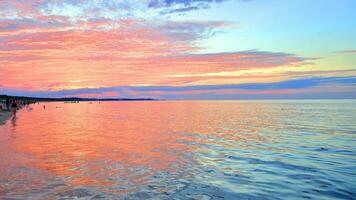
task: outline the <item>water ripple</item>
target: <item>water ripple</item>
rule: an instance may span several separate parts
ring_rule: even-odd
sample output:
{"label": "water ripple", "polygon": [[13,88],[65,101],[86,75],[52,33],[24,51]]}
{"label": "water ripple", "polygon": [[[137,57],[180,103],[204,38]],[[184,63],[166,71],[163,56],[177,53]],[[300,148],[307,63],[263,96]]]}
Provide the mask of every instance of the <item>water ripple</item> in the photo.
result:
{"label": "water ripple", "polygon": [[210,102],[187,101],[173,102],[107,102],[99,104],[80,103],[74,104],[48,103],[44,111],[41,105],[33,105],[31,112],[24,110],[19,112],[15,123],[8,123],[0,127],[0,199],[197,199],[202,200],[219,199],[355,199],[356,177],[355,167],[356,161],[355,135],[356,101],[262,101],[246,102],[242,101]]}

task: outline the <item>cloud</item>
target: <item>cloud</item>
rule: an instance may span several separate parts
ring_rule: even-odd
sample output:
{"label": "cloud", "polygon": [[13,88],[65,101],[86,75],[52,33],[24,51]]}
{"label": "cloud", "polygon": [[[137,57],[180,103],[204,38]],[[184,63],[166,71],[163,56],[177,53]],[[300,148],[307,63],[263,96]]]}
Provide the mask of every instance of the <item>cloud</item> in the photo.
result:
{"label": "cloud", "polygon": [[220,3],[225,1],[227,0],[150,0],[148,4],[148,8],[162,9],[161,13],[163,14],[182,13],[194,10],[205,9],[206,9],[210,8],[210,4],[215,3]]}
{"label": "cloud", "polygon": [[[170,99],[185,98],[189,99],[194,98],[211,99],[218,98],[237,98],[241,97],[248,98],[253,98],[257,97],[262,98],[278,98],[282,97],[299,98],[305,97],[309,98],[328,97],[334,98],[337,97],[351,97],[356,98],[356,76],[351,76],[349,77],[316,77],[283,81],[270,83],[231,84],[227,85],[212,85],[190,86],[122,86],[95,88],[85,88],[68,90],[50,91],[16,90],[3,88],[1,92],[11,95],[20,95],[46,97],[69,97],[73,96],[86,97],[118,97],[127,98],[148,97],[164,99]],[[337,96],[342,93],[344,95]]]}
{"label": "cloud", "polygon": [[[123,3],[112,3],[105,1],[101,7],[96,3],[89,1],[83,1],[80,5],[73,1],[39,1],[20,4],[16,0],[0,10],[12,9],[25,11],[29,10],[32,15],[22,16],[17,13],[17,17],[3,18],[0,27],[0,77],[3,86],[20,89],[43,90],[56,90],[80,88],[107,87],[118,85],[169,85],[206,84],[202,78],[196,79],[196,75],[208,73],[216,73],[250,69],[272,68],[286,66],[298,66],[304,63],[309,59],[290,54],[281,52],[256,51],[225,52],[205,54],[199,53],[203,48],[199,46],[199,42],[216,34],[223,29],[232,27],[233,23],[222,21],[199,21],[151,20],[134,17],[126,18],[118,18],[114,15],[102,16],[103,12],[107,10],[115,11],[118,7],[126,8],[131,6]],[[79,78],[87,81],[79,82],[72,82]],[[99,15],[92,14],[100,11]],[[184,75],[186,78],[177,78]],[[88,13],[83,12],[84,7]],[[175,4],[179,2],[171,2]]]}
{"label": "cloud", "polygon": [[[149,0],[148,5],[149,8],[155,9],[159,9],[161,14],[165,15],[170,14],[179,13],[183,13],[191,11],[203,9],[207,9],[211,7],[211,4],[213,4],[225,2],[230,0]],[[251,0],[234,0],[237,1],[246,2]]]}
{"label": "cloud", "polygon": [[356,50],[347,50],[343,51],[338,51],[335,53],[348,54],[356,54]]}
{"label": "cloud", "polygon": [[70,25],[66,18],[57,18],[53,17],[49,18],[49,17],[45,18],[45,20],[44,17],[40,19],[42,20],[25,18],[17,19],[0,19],[0,35],[11,34],[13,34],[17,32],[25,32],[26,30],[30,31],[34,31],[43,29],[58,28],[64,27]]}
{"label": "cloud", "polygon": [[[161,11],[161,14],[166,15],[166,14],[179,13],[183,13],[195,10],[203,9],[202,8],[201,6],[188,6],[190,7],[185,7],[181,8],[173,9]],[[203,6],[203,8],[207,8],[209,7]]]}
{"label": "cloud", "polygon": [[18,18],[41,18],[55,16],[64,16],[68,17],[73,21],[86,19],[90,16],[102,17],[109,16],[113,18],[129,18],[142,16],[143,13],[146,16],[161,16],[162,14],[181,13],[201,9],[208,9],[212,3],[220,3],[227,0],[149,0],[132,0],[128,1],[106,0],[99,0],[95,1],[91,0],[82,0],[78,1],[72,0],[64,0],[60,1],[56,0],[30,0],[26,1],[20,0],[13,0],[11,1],[0,1],[0,16],[4,18],[12,18],[15,16]]}
{"label": "cloud", "polygon": [[[87,36],[81,38],[82,41],[76,39],[73,45],[58,47],[46,46],[46,51],[40,50],[18,50],[4,53],[0,53],[1,72],[0,77],[2,84],[7,87],[18,88],[30,87],[34,89],[57,90],[65,88],[92,87],[106,87],[116,85],[140,85],[144,84],[155,85],[167,84],[170,85],[182,85],[191,84],[197,81],[206,80],[214,78],[224,81],[225,77],[216,77],[206,76],[203,74],[211,74],[223,72],[257,69],[272,69],[276,67],[289,66],[293,66],[297,67],[304,62],[305,59],[291,54],[256,51],[249,51],[225,53],[205,54],[183,54],[167,53],[172,46],[164,47],[142,44],[137,44],[125,46],[121,45],[121,51],[114,52],[116,47],[111,45],[115,44],[114,37],[112,42],[110,36],[104,37],[109,45],[101,44],[96,44],[102,36],[98,34],[93,35],[86,33],[89,41],[85,41]],[[72,82],[79,78],[87,81],[79,82]],[[51,45],[51,42],[47,41],[45,45]],[[236,80],[242,77],[231,77]],[[249,80],[255,78],[250,75]],[[194,83],[200,85],[205,83]]]}
{"label": "cloud", "polygon": [[[96,18],[83,21],[78,21],[77,24],[68,24],[65,28],[63,24],[50,23],[50,27],[47,22],[20,20],[10,20],[12,25],[3,25],[0,29],[0,40],[2,43],[0,50],[34,50],[59,49],[79,47],[93,50],[119,50],[127,52],[128,48],[135,47],[137,51],[141,50],[147,52],[153,49],[163,48],[160,53],[163,55],[172,51],[184,53],[186,51],[190,51],[199,48],[192,46],[196,40],[208,37],[214,33],[216,29],[227,26],[226,22],[216,21],[189,21],[191,22],[179,21],[153,22],[139,19],[126,19],[117,21],[103,18]],[[30,32],[24,32],[24,29],[30,29]],[[7,33],[1,37],[1,32]],[[11,35],[8,31],[12,30]],[[140,55],[138,51],[137,55]]]}
{"label": "cloud", "polygon": [[134,90],[137,91],[181,91],[204,90],[219,90],[232,89],[255,90],[266,90],[289,89],[301,89],[318,86],[320,85],[333,83],[342,84],[356,84],[356,77],[315,77],[311,78],[282,81],[280,82],[266,83],[256,83],[240,84],[218,85],[212,85],[190,86],[157,86],[135,87]]}
{"label": "cloud", "polygon": [[[312,80],[308,80],[304,78],[318,75],[323,76],[352,76],[354,71],[305,72],[306,67],[299,72],[300,67],[311,63],[314,59],[284,52],[277,52],[257,50],[205,53],[202,42],[227,29],[234,28],[234,23],[225,21],[203,20],[178,21],[170,16],[159,16],[163,13],[179,13],[208,8],[213,4],[224,2],[224,0],[134,0],[130,1],[102,0],[95,1],[85,0],[80,1],[72,0],[35,0],[29,1],[16,0],[12,1],[0,1],[0,72],[1,88],[7,88],[7,91],[21,91],[25,94],[31,94],[62,96],[72,95],[93,96],[116,96],[155,95],[159,97],[176,97],[180,94],[185,95],[211,95],[215,92],[228,95],[239,93],[259,93],[301,90],[304,83],[305,89],[325,84]],[[338,83],[328,80],[334,84],[350,84],[348,83]],[[148,90],[157,86],[157,90]],[[31,93],[31,91],[39,91],[39,93]],[[227,88],[221,89],[222,85]]]}

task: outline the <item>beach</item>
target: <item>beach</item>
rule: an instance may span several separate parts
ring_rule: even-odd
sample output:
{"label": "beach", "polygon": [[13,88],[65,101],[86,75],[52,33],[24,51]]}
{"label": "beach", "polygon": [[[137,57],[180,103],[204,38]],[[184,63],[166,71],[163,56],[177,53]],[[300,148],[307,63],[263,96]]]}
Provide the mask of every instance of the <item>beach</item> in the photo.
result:
{"label": "beach", "polygon": [[0,125],[4,124],[8,118],[9,119],[12,115],[12,113],[8,111],[2,111],[1,109],[0,114]]}
{"label": "beach", "polygon": [[23,108],[24,106],[28,106],[31,104],[36,102],[36,98],[22,97],[9,96],[5,95],[0,95],[0,125],[6,124],[5,123],[12,115],[13,117],[13,110],[16,109],[16,112]]}

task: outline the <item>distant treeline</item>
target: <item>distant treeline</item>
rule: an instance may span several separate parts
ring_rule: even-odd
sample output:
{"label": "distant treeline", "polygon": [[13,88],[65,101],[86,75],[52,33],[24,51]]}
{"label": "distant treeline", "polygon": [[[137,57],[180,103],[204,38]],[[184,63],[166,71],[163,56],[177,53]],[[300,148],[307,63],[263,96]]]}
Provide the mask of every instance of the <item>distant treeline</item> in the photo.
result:
{"label": "distant treeline", "polygon": [[104,99],[96,98],[82,98],[76,97],[56,98],[44,98],[34,97],[16,96],[0,95],[0,100],[7,100],[5,99],[14,100],[26,101],[37,102],[64,102],[83,101],[152,101],[157,99],[147,98],[102,98]]}

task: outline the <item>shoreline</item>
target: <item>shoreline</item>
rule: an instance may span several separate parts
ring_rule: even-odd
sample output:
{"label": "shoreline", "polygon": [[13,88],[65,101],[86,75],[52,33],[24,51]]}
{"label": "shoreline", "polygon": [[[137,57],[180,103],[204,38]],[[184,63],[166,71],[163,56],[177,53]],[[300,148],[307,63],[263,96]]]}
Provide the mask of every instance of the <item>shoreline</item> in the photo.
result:
{"label": "shoreline", "polygon": [[10,119],[13,114],[11,113],[13,112],[7,111],[0,111],[0,126],[5,124],[8,119]]}

